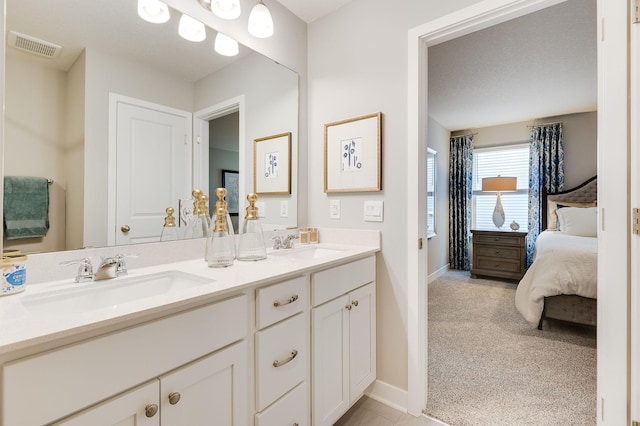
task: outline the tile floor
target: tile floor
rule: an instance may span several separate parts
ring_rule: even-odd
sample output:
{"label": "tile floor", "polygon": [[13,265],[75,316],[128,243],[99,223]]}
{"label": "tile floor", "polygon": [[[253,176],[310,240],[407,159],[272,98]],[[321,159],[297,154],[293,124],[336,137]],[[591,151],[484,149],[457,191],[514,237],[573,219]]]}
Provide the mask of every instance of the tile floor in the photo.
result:
{"label": "tile floor", "polygon": [[334,426],[446,426],[445,424],[435,420],[429,419],[423,416],[417,418],[387,406],[364,395]]}

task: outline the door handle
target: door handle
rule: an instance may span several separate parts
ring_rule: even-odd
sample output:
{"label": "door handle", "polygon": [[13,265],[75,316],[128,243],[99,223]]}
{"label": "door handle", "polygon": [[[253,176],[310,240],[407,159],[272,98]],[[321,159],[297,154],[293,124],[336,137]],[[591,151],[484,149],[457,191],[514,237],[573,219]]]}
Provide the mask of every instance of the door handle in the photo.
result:
{"label": "door handle", "polygon": [[121,231],[124,233],[128,233],[131,229],[129,225],[124,225],[121,227]]}

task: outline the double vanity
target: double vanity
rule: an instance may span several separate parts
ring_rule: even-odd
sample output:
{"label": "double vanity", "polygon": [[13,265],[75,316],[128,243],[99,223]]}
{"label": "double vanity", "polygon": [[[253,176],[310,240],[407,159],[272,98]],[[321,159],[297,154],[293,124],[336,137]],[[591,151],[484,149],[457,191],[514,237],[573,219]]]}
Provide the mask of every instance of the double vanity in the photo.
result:
{"label": "double vanity", "polygon": [[378,231],[359,231],[363,246],[330,241],[271,252],[266,260],[255,262],[236,262],[230,268],[209,269],[202,258],[131,269],[128,274],[111,280],[75,283],[73,278],[31,285],[23,293],[0,298],[0,350],[1,384],[0,426],[53,424],[60,425],[134,424],[139,425],[333,425],[376,378],[376,254],[380,248]]}

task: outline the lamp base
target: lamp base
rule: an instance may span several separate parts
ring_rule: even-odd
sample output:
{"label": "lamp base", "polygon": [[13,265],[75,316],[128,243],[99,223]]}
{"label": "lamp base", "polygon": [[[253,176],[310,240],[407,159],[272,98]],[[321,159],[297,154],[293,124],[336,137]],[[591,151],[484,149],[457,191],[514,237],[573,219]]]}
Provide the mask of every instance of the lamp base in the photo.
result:
{"label": "lamp base", "polygon": [[492,218],[493,220],[494,225],[499,229],[502,227],[505,221],[505,216],[501,201],[501,195],[499,191],[497,194],[497,199]]}

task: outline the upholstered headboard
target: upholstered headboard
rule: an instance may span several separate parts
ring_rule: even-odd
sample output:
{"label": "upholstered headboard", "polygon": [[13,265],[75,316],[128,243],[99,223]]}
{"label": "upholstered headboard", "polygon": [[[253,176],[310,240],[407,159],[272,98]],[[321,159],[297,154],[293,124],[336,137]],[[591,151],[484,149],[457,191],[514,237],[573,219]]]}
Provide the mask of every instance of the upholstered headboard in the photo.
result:
{"label": "upholstered headboard", "polygon": [[542,207],[542,228],[543,230],[547,229],[548,224],[549,210],[549,201],[577,203],[595,203],[597,200],[597,176],[594,176],[576,187],[565,191],[554,193],[547,193],[543,188]]}

